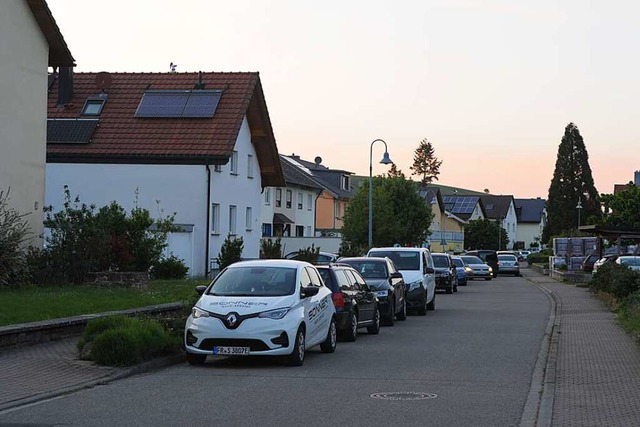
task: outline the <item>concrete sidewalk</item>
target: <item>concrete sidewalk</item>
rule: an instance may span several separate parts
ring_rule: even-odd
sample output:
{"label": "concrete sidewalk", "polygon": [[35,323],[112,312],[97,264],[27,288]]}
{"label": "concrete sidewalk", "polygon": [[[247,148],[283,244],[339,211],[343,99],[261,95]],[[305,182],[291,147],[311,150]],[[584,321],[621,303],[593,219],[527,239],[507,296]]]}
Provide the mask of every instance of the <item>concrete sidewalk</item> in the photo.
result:
{"label": "concrete sidewalk", "polygon": [[522,269],[522,274],[526,279],[550,292],[556,304],[555,327],[550,341],[549,358],[544,379],[546,396],[551,398],[549,412],[541,411],[537,425],[570,426],[640,426],[640,347],[634,338],[628,334],[617,324],[615,315],[595,296],[586,288],[580,288],[572,284],[561,283],[547,276],[543,276],[529,269]]}

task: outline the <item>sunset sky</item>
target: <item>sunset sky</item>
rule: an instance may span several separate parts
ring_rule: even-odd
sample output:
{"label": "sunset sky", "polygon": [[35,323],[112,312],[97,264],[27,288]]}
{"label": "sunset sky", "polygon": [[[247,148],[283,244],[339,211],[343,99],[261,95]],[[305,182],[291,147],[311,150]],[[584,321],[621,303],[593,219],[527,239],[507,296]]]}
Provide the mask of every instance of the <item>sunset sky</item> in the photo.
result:
{"label": "sunset sky", "polygon": [[[143,72],[168,72],[170,62],[178,64],[177,71],[259,71],[280,154],[298,154],[309,160],[320,155],[325,165],[368,176],[370,143],[379,137],[387,141],[390,157],[407,175],[418,143],[426,137],[434,146],[437,157],[443,161],[438,183],[476,190],[488,189],[495,194],[512,194],[517,198],[547,196],[559,144],[568,122],[576,123],[585,141],[597,190],[611,194],[614,183],[627,183],[640,167],[640,55],[640,2],[631,1],[544,0],[532,1],[454,0],[382,1],[219,1],[131,0],[127,1],[47,0],[50,8],[77,63],[76,71]],[[378,164],[385,147],[378,142],[373,146],[374,174],[386,172],[387,167]]]}

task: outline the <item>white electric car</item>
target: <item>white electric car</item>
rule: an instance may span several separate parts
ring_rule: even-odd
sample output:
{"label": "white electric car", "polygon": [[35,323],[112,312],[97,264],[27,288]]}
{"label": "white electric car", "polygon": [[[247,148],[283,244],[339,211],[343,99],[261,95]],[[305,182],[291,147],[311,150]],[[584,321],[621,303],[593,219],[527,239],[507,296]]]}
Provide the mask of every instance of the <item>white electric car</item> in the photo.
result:
{"label": "white electric car", "polygon": [[306,262],[291,260],[255,260],[235,263],[223,270],[208,287],[202,286],[196,289],[201,295],[186,323],[184,337],[187,361],[191,364],[204,364],[207,355],[230,356],[263,355],[285,356],[289,364],[299,366],[303,364],[306,350],[319,344],[323,352],[332,353],[336,347],[336,322],[331,290],[325,286],[315,267]]}

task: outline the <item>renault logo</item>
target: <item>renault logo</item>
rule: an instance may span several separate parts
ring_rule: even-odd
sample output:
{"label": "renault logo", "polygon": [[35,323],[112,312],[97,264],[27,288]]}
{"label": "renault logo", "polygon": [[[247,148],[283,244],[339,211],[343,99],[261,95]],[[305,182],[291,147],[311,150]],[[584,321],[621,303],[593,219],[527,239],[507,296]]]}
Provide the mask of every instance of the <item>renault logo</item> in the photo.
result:
{"label": "renault logo", "polygon": [[238,319],[236,315],[233,312],[226,317],[227,325],[228,323],[229,327],[233,327],[235,326]]}

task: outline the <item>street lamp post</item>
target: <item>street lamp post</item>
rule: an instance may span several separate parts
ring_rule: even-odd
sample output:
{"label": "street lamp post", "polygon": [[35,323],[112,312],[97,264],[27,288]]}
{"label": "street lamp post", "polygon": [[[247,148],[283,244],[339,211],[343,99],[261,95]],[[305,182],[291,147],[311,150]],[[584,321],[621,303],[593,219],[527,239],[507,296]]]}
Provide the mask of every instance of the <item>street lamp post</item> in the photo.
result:
{"label": "street lamp post", "polygon": [[372,189],[373,185],[372,174],[372,152],[373,144],[378,141],[382,142],[385,147],[385,151],[382,159],[379,163],[387,165],[393,163],[390,158],[388,152],[387,145],[385,141],[381,139],[376,139],[371,142],[370,149],[369,176],[369,200],[368,223],[368,245],[370,249],[373,244],[373,218]]}
{"label": "street lamp post", "polygon": [[578,223],[577,221],[578,228],[578,230],[580,226],[581,214],[581,210],[583,207],[581,203],[581,199],[579,199],[577,204],[576,208],[578,211]]}

